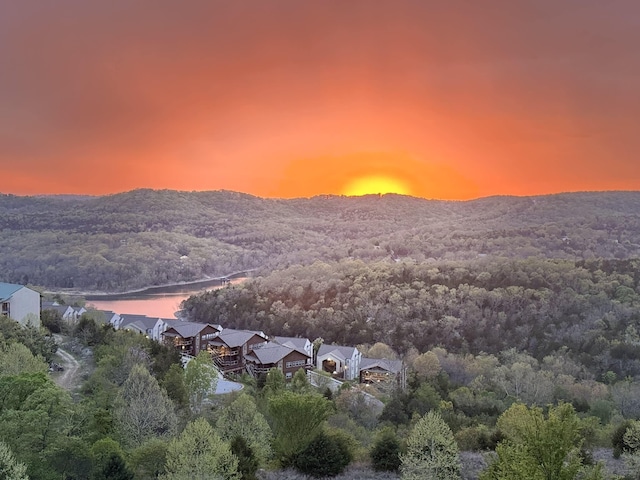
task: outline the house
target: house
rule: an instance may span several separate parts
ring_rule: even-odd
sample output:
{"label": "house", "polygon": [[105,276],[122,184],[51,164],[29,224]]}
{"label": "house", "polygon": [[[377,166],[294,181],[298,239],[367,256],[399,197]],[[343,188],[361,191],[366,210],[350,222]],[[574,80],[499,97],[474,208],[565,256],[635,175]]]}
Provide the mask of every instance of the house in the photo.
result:
{"label": "house", "polygon": [[381,385],[382,384],[393,387],[398,387],[402,389],[406,388],[406,368],[401,360],[376,359],[370,358],[362,358],[360,366],[360,383]]}
{"label": "house", "polygon": [[118,329],[121,322],[121,318],[120,315],[112,311],[104,310],[97,310],[91,309],[87,311],[97,324],[102,325],[111,325],[114,329]]}
{"label": "house", "polygon": [[334,377],[341,378],[345,380],[357,380],[359,377],[362,354],[354,347],[334,345],[328,345],[322,344],[319,349],[317,354],[316,369],[331,373]]}
{"label": "house", "polygon": [[186,355],[195,356],[202,350],[208,349],[208,342],[212,339],[217,336],[220,330],[216,325],[191,322],[183,322],[177,321],[174,325],[166,329],[160,336],[165,344],[174,345],[181,353]]}
{"label": "house", "polygon": [[240,373],[246,368],[245,356],[249,353],[257,346],[267,343],[268,339],[264,332],[255,331],[228,329],[225,328],[212,339],[208,343],[215,364],[225,373]]}
{"label": "house", "polygon": [[79,315],[76,316],[76,308],[68,305],[61,305],[57,302],[53,301],[42,301],[41,306],[41,311],[45,311],[45,310],[57,312],[64,321],[70,323],[79,318]]}
{"label": "house", "polygon": [[270,369],[275,368],[282,372],[287,380],[291,379],[297,370],[311,368],[311,356],[302,350],[274,342],[268,342],[263,344],[255,346],[251,352],[247,353],[245,357],[247,370],[252,376],[256,377],[266,374]]}
{"label": "house", "polygon": [[296,349],[308,355],[311,361],[313,354],[313,346],[310,340],[306,338],[290,337],[274,336],[273,341],[281,345]]}
{"label": "house", "polygon": [[119,329],[135,331],[145,335],[149,338],[152,338],[154,328],[158,322],[159,319],[145,316],[147,315],[127,314],[120,315],[121,320],[119,323]]}
{"label": "house", "polygon": [[21,285],[5,283],[0,283],[0,314],[9,317],[23,325],[27,325],[40,326],[40,318],[41,304],[40,293]]}

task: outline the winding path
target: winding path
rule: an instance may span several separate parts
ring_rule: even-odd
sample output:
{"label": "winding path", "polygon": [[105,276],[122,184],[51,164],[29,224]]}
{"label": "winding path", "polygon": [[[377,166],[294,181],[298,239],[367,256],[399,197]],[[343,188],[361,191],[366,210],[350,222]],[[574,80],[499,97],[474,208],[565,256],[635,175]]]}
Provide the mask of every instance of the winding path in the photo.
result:
{"label": "winding path", "polygon": [[[61,359],[60,364],[64,367],[64,371],[59,374],[54,375],[53,378],[56,383],[67,390],[73,390],[77,383],[77,374],[81,364],[68,352],[59,346],[57,350],[57,353]],[[60,337],[54,336],[59,345],[60,343]]]}

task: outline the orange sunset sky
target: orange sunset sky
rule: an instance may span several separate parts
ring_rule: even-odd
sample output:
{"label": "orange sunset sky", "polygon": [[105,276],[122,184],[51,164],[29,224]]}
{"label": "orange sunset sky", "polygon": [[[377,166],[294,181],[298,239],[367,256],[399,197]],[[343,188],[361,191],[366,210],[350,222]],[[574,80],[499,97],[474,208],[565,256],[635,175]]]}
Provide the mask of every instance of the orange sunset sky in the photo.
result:
{"label": "orange sunset sky", "polygon": [[389,190],[428,198],[466,199],[498,194],[528,195],[581,190],[640,190],[640,3],[636,0],[216,0],[174,1],[0,0],[0,192],[20,194],[66,193],[107,194],[143,187],[188,190],[235,190],[268,197],[305,197],[320,194],[354,194]]}

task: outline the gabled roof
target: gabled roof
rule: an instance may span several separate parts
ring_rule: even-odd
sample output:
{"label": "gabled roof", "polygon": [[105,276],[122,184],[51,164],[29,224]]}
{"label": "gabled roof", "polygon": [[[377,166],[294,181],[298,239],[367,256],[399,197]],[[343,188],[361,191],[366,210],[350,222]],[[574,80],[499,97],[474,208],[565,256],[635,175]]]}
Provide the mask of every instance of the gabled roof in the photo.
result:
{"label": "gabled roof", "polygon": [[360,370],[369,370],[378,369],[392,373],[396,374],[402,371],[403,365],[401,360],[376,359],[368,358],[361,358]]}
{"label": "gabled roof", "polygon": [[0,283],[0,301],[4,301],[9,299],[14,294],[21,289],[26,287],[20,285],[5,283]]}
{"label": "gabled roof", "polygon": [[164,334],[166,335],[168,330],[174,329],[181,337],[186,338],[194,337],[200,333],[204,328],[208,326],[215,328],[217,326],[210,324],[206,324],[194,322],[190,322],[176,321],[176,323],[171,323],[169,328]]}
{"label": "gabled roof", "polygon": [[306,354],[305,346],[307,346],[307,342],[311,342],[306,338],[274,336],[274,342],[284,346],[292,348],[302,353]]}
{"label": "gabled roof", "polygon": [[54,310],[58,312],[62,315],[63,315],[70,309],[74,310],[73,307],[66,305],[61,305],[56,302],[50,301],[43,301],[41,305],[42,310]]}
{"label": "gabled roof", "polygon": [[247,343],[253,336],[258,336],[266,340],[265,336],[262,332],[245,330],[237,330],[224,328],[211,343],[216,344],[218,339],[230,348],[239,347]]}
{"label": "gabled roof", "polygon": [[307,353],[300,352],[296,349],[273,342],[269,342],[257,348],[254,348],[251,354],[247,355],[246,359],[252,360],[254,356],[259,363],[264,365],[277,363],[291,353],[296,351],[308,357]]}
{"label": "gabled roof", "polygon": [[330,354],[337,357],[339,359],[344,360],[352,358],[354,353],[354,351],[358,350],[354,347],[349,346],[331,345],[322,344],[318,351],[318,356],[322,356]]}
{"label": "gabled roof", "polygon": [[153,328],[158,320],[157,318],[147,317],[146,315],[128,314],[121,314],[122,321],[120,327],[121,329],[126,328],[131,324],[135,323],[143,327],[145,331]]}
{"label": "gabled roof", "polygon": [[112,311],[104,310],[95,310],[96,312],[100,312],[103,314],[104,318],[96,321],[96,323],[104,323],[102,324],[110,323],[114,316],[118,315]]}

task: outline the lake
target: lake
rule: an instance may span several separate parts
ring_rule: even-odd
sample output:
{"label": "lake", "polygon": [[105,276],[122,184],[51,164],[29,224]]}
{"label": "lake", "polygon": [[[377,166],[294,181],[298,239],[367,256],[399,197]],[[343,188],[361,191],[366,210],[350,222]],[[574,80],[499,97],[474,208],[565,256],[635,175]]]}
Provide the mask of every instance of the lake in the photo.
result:
{"label": "lake", "polygon": [[[198,289],[185,289],[185,286],[176,286],[173,292],[167,292],[167,287],[164,288],[165,292],[161,293],[142,293],[126,295],[103,296],[105,298],[87,298],[87,305],[100,310],[108,310],[120,314],[136,314],[145,315],[151,317],[174,318],[177,311],[179,310],[181,302],[193,295],[209,290],[214,290],[223,286],[206,287],[202,287]],[[230,284],[235,284],[245,280],[245,278],[236,278],[231,280]]]}

